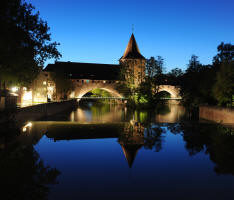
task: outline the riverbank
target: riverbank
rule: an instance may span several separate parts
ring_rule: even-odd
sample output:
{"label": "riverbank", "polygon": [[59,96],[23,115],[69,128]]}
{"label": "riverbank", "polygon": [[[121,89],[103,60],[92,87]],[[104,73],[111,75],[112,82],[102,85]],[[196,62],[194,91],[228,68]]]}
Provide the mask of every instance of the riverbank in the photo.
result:
{"label": "riverbank", "polygon": [[199,119],[204,120],[206,120],[218,123],[225,125],[233,125],[234,127],[234,109],[232,108],[215,107],[213,106],[199,106]]}
{"label": "riverbank", "polygon": [[23,123],[28,121],[37,120],[41,119],[46,117],[55,115],[59,113],[64,112],[71,109],[77,105],[77,101],[75,100],[66,100],[68,101],[57,102],[53,102],[35,105],[26,107],[8,110],[6,110],[0,113],[0,123],[4,123],[8,121],[14,121],[18,123]]}

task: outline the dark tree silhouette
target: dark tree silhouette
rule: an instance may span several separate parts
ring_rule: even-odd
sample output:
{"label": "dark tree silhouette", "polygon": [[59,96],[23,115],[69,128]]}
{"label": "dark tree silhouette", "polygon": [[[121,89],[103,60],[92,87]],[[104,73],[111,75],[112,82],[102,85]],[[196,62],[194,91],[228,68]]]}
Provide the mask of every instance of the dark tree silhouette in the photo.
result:
{"label": "dark tree silhouette", "polygon": [[186,144],[185,146],[191,156],[192,156],[202,151],[210,155],[210,160],[215,163],[214,171],[218,174],[230,174],[234,175],[234,164],[233,160],[234,152],[233,148],[234,138],[233,133],[234,133],[233,129],[223,127],[219,125],[199,123],[180,123],[181,132],[183,133],[183,137]]}
{"label": "dark tree silhouette", "polygon": [[154,126],[156,127],[147,127],[146,129],[146,133],[144,139],[144,148],[147,149],[155,149],[156,152],[158,152],[162,150],[162,145],[164,137],[165,131],[162,127],[158,126]]}
{"label": "dark tree silhouette", "polygon": [[219,105],[226,106],[234,106],[234,105],[232,105],[234,102],[234,61],[230,61],[232,62],[223,62],[221,65],[220,69],[217,73],[217,80],[213,88],[213,93],[215,97],[218,101]]}
{"label": "dark tree silhouette", "polygon": [[57,178],[60,173],[56,168],[52,168],[44,165],[43,161],[35,150],[34,145],[40,140],[41,136],[39,135],[32,135],[28,134],[22,135],[18,126],[14,123],[8,123],[10,124],[5,124],[0,127],[2,130],[0,134],[1,147],[0,152],[0,176],[1,198],[9,200],[29,200],[33,199],[38,200],[44,200],[48,199],[48,196],[51,186],[58,183]]}
{"label": "dark tree silhouette", "polygon": [[191,58],[189,61],[188,67],[185,73],[182,77],[181,82],[181,96],[183,97],[183,101],[185,105],[193,106],[197,106],[200,104],[207,103],[214,104],[215,102],[212,92],[212,86],[214,85],[215,81],[215,73],[216,73],[213,67],[209,65],[203,65],[198,61],[198,57],[194,55],[193,54]]}
{"label": "dark tree silhouette", "polygon": [[215,65],[219,65],[224,62],[234,61],[234,45],[230,44],[231,43],[226,43],[226,44],[222,42],[217,48],[218,53],[217,54],[213,59],[214,66]]}
{"label": "dark tree silhouette", "polygon": [[176,86],[180,86],[181,84],[183,74],[184,74],[182,70],[178,68],[176,68],[172,69],[169,73],[166,74],[166,79],[165,84],[167,84]]}
{"label": "dark tree silhouette", "polygon": [[30,84],[37,74],[42,67],[45,61],[52,58],[58,59],[61,55],[58,51],[57,48],[58,43],[54,42],[51,42],[51,36],[47,22],[43,21],[39,16],[39,12],[35,13],[34,8],[31,4],[27,3],[23,0],[1,0],[0,7],[0,78],[1,82],[5,83],[10,84],[14,83],[20,85],[26,85]]}

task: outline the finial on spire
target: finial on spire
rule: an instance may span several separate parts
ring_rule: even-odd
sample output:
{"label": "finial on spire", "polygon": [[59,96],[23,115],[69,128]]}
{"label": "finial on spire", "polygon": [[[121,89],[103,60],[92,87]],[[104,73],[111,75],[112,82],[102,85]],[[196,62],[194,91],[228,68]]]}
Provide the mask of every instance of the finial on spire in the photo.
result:
{"label": "finial on spire", "polygon": [[134,33],[134,24],[132,24],[132,33]]}

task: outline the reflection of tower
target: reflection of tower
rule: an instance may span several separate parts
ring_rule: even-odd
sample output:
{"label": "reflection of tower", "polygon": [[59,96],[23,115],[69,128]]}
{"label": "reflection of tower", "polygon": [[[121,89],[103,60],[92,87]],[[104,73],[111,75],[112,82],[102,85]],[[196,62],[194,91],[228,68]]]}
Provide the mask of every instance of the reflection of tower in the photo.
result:
{"label": "reflection of tower", "polygon": [[121,145],[124,155],[127,161],[130,168],[132,167],[134,161],[138,151],[142,146],[143,145],[138,145],[134,144],[136,145]]}
{"label": "reflection of tower", "polygon": [[132,123],[127,123],[125,126],[124,132],[120,135],[119,140],[119,142],[121,146],[125,157],[127,161],[130,168],[132,167],[134,161],[138,151],[143,145],[144,143],[144,128],[140,123],[136,122],[130,122]]}
{"label": "reflection of tower", "polygon": [[146,59],[142,56],[140,52],[134,36],[133,34],[132,34],[130,39],[123,56],[120,59],[120,65],[122,65],[123,66],[125,70],[124,70],[126,81],[137,86],[144,80],[145,74],[145,65]]}

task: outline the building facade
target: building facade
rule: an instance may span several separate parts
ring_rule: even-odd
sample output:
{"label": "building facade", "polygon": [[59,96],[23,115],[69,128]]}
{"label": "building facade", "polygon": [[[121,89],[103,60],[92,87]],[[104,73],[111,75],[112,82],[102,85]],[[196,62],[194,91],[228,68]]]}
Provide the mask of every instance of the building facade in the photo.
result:
{"label": "building facade", "polygon": [[[80,98],[86,93],[93,89],[99,88],[107,91],[116,97],[123,97],[116,89],[116,85],[122,81],[126,81],[136,87],[144,80],[145,74],[145,67],[146,59],[141,54],[138,47],[137,43],[133,34],[132,34],[129,41],[125,51],[123,55],[119,60],[119,65],[111,64],[81,63],[77,62],[56,62],[53,64],[48,64],[44,70],[40,73],[37,79],[33,82],[32,87],[32,102],[39,103],[64,99],[75,98]],[[69,84],[69,88],[67,91],[64,85]],[[67,81],[63,82],[65,78]]]}

